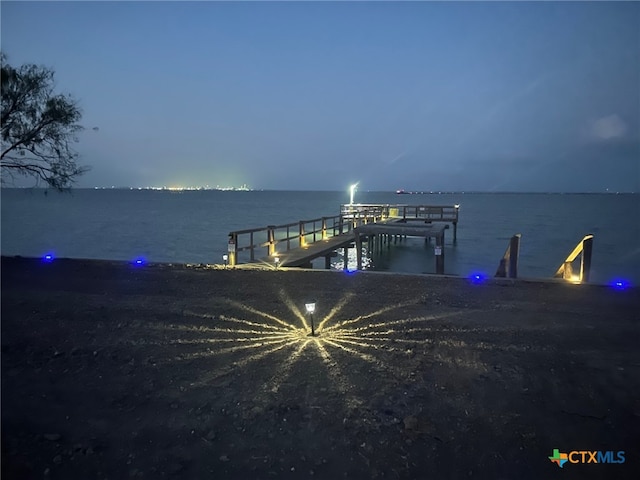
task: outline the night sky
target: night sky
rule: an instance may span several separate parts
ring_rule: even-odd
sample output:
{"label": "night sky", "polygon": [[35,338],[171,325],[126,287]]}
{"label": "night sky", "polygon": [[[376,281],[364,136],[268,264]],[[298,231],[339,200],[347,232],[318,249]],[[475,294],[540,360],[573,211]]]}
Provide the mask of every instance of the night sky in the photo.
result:
{"label": "night sky", "polygon": [[247,184],[258,189],[343,190],[358,180],[362,190],[523,191],[640,191],[640,2],[443,3],[211,2],[180,3],[162,2],[1,2],[2,48],[11,64],[36,63],[54,68],[59,91],[71,93],[82,104],[84,131],[77,146],[82,163],[93,167],[76,186],[219,186]]}

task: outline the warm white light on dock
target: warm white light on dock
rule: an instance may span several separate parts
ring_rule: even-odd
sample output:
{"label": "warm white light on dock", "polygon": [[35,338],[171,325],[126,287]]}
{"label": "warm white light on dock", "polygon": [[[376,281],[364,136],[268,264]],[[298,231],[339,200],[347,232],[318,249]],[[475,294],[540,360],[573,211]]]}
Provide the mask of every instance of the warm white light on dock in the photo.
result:
{"label": "warm white light on dock", "polygon": [[459,204],[455,204],[454,207],[455,209],[459,209],[460,205]]}
{"label": "warm white light on dock", "polygon": [[572,275],[569,280],[573,283],[575,284],[579,284],[581,283],[581,279],[579,275]]}

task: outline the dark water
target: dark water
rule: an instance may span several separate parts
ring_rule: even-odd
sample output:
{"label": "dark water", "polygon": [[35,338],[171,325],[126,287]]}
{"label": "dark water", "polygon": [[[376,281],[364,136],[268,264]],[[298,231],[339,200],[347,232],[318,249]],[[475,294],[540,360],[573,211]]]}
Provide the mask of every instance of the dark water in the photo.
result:
{"label": "dark water", "polygon": [[[70,194],[49,193],[45,196],[42,190],[2,189],[2,255],[40,256],[49,251],[60,257],[130,260],[138,256],[145,256],[149,261],[183,263],[219,263],[227,245],[227,235],[231,231],[339,214],[340,204],[349,202],[348,192],[321,192],[263,191],[245,192],[199,191],[99,190],[79,189]],[[445,251],[447,273],[465,276],[477,271],[493,275],[512,235],[522,233],[519,273],[521,277],[551,277],[562,261],[586,233],[594,234],[592,282],[607,283],[616,278],[623,278],[640,285],[640,195],[550,194],[464,194],[400,195],[384,192],[357,192],[355,202],[372,203],[446,205],[461,204],[457,246],[452,245],[452,230],[448,230]],[[372,258],[372,269],[412,273],[434,273],[433,246],[415,237]]]}

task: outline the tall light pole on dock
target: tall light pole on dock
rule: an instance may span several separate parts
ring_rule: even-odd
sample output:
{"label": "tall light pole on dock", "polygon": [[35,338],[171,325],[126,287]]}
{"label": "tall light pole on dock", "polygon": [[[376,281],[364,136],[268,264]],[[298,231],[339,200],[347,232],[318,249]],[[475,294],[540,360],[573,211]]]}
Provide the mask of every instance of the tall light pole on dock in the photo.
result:
{"label": "tall light pole on dock", "polygon": [[350,187],[350,205],[353,205],[354,203],[354,195],[357,188],[359,181],[358,183],[352,184]]}

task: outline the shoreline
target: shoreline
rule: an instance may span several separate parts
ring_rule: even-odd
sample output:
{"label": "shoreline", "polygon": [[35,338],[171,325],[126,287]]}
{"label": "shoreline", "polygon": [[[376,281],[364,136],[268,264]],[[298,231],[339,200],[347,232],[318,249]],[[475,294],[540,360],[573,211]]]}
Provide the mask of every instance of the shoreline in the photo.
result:
{"label": "shoreline", "polygon": [[[640,467],[633,448],[640,443],[640,288],[620,291],[598,285],[572,285],[565,282],[492,279],[477,285],[463,278],[377,272],[216,270],[164,264],[137,266],[124,262],[65,259],[44,263],[39,259],[2,257],[2,478],[337,478],[423,478],[426,471],[435,478],[548,478],[558,475],[558,466],[548,460],[553,450],[627,451],[625,464],[565,465],[561,473],[569,478],[636,478]],[[315,299],[317,337],[310,337],[304,303]]]}
{"label": "shoreline", "polygon": [[[572,285],[576,287],[597,287],[614,288],[612,284],[591,282],[579,283],[559,278],[533,277],[522,277],[514,278],[487,276],[483,275],[476,281],[470,276],[447,273],[443,274],[394,271],[382,270],[353,270],[346,272],[341,270],[318,268],[280,267],[276,268],[268,264],[239,264],[233,267],[222,264],[167,262],[145,262],[140,265],[135,265],[135,261],[91,258],[56,257],[51,261],[46,261],[41,257],[34,257],[19,255],[1,255],[2,260],[8,259],[23,260],[30,262],[50,263],[59,262],[77,262],[87,264],[94,263],[115,266],[127,266],[136,268],[181,269],[198,271],[239,271],[284,272],[331,273],[349,276],[354,275],[369,275],[392,276],[427,278],[457,279],[468,283],[487,284],[536,283],[558,285]],[[621,289],[628,290],[640,290],[640,285],[626,283]]]}

